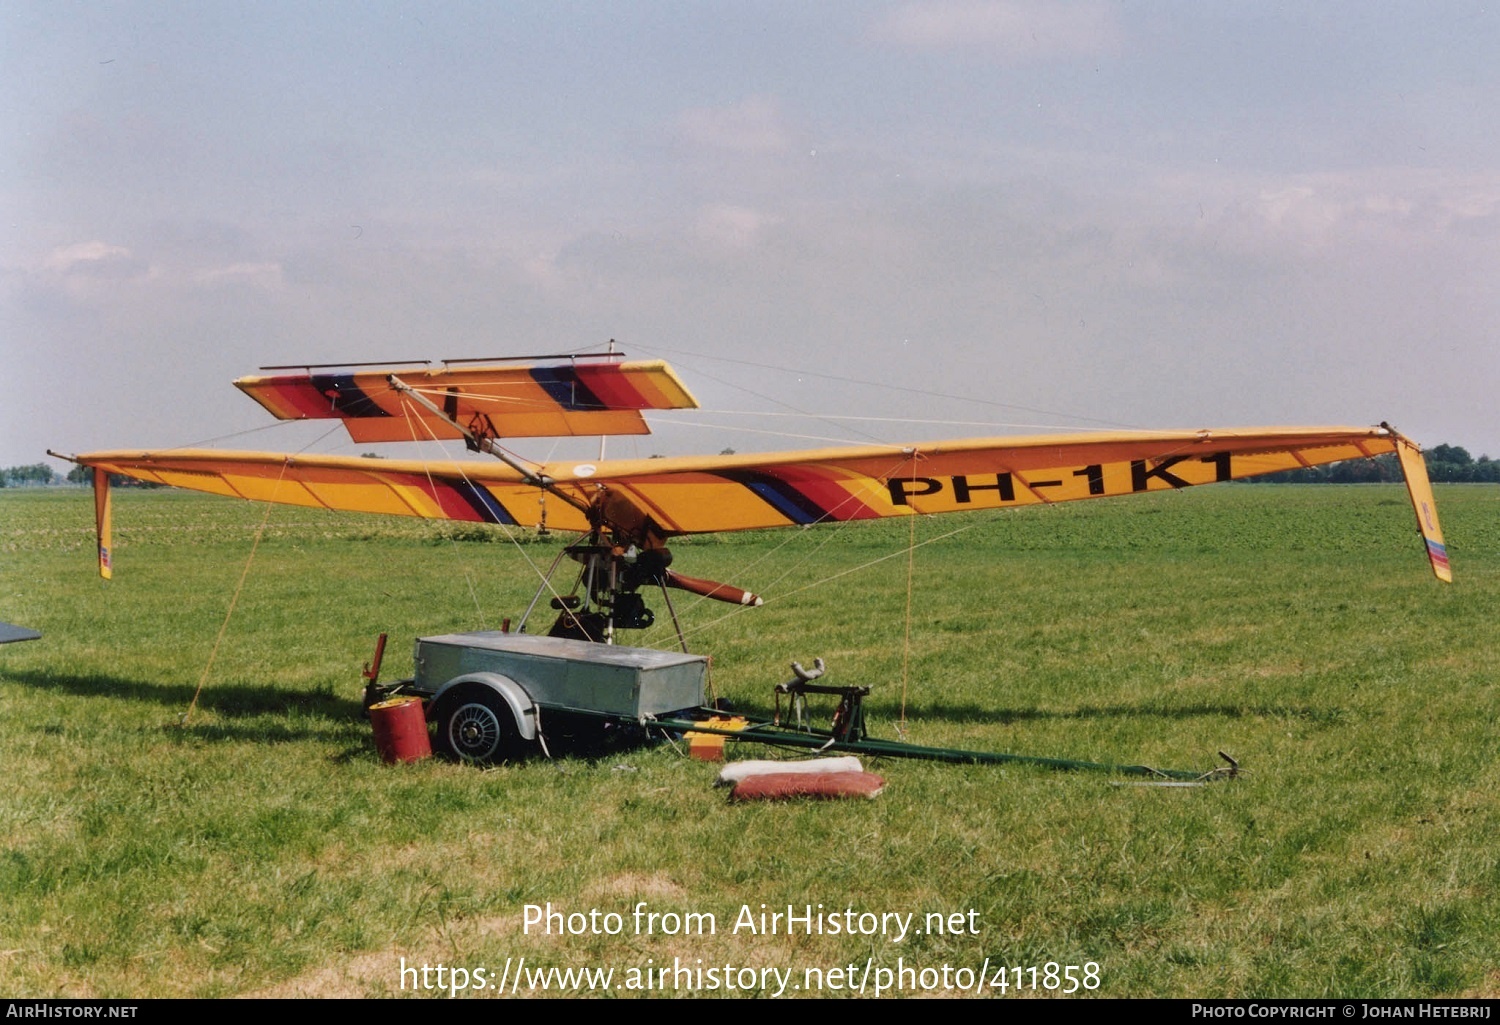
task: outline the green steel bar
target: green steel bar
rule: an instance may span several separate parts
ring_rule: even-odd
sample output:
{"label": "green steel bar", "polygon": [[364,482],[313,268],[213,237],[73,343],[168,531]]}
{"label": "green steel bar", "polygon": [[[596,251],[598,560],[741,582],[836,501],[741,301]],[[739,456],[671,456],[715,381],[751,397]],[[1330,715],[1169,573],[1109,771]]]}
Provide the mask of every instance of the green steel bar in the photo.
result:
{"label": "green steel bar", "polygon": [[766,721],[760,721],[742,730],[723,729],[688,720],[659,720],[652,720],[651,725],[668,729],[723,735],[732,739],[830,752],[844,752],[969,764],[1031,764],[1062,770],[1090,770],[1116,774],[1176,780],[1201,780],[1234,775],[1234,768],[1204,771],[1160,769],[1144,765],[1121,765],[1037,756],[928,747],[900,742],[870,739],[848,742],[837,741],[830,733],[821,730],[805,731],[781,727]]}

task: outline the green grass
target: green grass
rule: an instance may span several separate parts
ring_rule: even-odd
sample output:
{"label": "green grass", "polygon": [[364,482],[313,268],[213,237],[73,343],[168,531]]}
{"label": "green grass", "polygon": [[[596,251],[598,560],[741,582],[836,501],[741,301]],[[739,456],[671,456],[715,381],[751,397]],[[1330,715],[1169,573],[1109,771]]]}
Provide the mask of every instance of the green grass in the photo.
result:
{"label": "green grass", "polygon": [[[716,691],[764,710],[789,661],[825,657],[832,681],[872,684],[872,730],[890,738],[903,714],[912,742],[1093,760],[1211,768],[1221,748],[1242,760],[1247,777],[1197,790],[1140,788],[1097,774],[880,761],[888,790],[874,802],[732,806],[711,785],[715,770],[664,748],[478,770],[436,762],[393,768],[379,763],[358,708],[359,670],[380,630],[391,634],[385,677],[409,673],[411,637],[497,624],[520,613],[556,544],[513,545],[462,527],[274,508],[211,668],[209,659],[265,509],[181,492],[117,492],[116,580],[104,585],[92,572],[92,506],[84,491],[0,492],[0,618],[43,630],[42,641],[0,647],[0,992],[20,996],[398,995],[401,963],[493,968],[524,955],[533,966],[626,968],[672,963],[791,969],[878,966],[1100,964],[1100,996],[1500,995],[1500,775],[1494,757],[1500,673],[1500,488],[1456,485],[1438,490],[1458,582],[1445,588],[1428,575],[1403,492],[1392,487],[1226,487],[916,523],[907,640],[908,523],[688,539],[674,545],[680,570],[765,592],[768,605],[739,614],[712,602],[685,607],[694,649],[713,654]],[[731,935],[737,911],[762,905],[909,913],[977,911],[979,935],[915,935],[896,945],[876,937]],[[525,936],[521,908],[550,901],[559,910],[626,914],[623,936]],[[634,936],[628,913],[641,900],[655,911],[717,915],[715,936]]]}

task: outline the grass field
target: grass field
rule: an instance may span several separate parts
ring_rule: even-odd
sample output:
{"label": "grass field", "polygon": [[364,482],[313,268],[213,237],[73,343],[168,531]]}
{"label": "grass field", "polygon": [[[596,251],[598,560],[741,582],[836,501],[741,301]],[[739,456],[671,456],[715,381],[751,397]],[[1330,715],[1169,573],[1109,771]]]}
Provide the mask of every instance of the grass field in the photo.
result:
{"label": "grass field", "polygon": [[[1038,967],[1020,992],[1046,994],[1044,965],[1097,965],[1092,992],[1107,996],[1500,996],[1500,770],[1494,756],[1500,699],[1500,488],[1481,484],[1438,489],[1458,583],[1444,587],[1429,574],[1404,493],[1395,487],[1230,486],[916,524],[907,640],[908,523],[692,539],[674,545],[679,570],[760,590],[769,604],[739,615],[711,602],[685,612],[694,649],[714,655],[713,686],[743,706],[766,709],[789,661],[825,657],[832,681],[872,683],[872,730],[892,738],[903,708],[913,742],[1103,761],[1211,769],[1221,749],[1241,760],[1247,776],[1199,789],[1144,788],[1101,774],[880,761],[889,788],[875,802],[728,805],[711,768],[664,746],[590,759],[537,760],[482,770],[435,761],[393,768],[379,763],[359,708],[359,669],[381,630],[391,634],[385,677],[409,673],[412,636],[488,626],[520,613],[555,544],[512,544],[468,528],[274,508],[210,668],[209,661],[265,508],[179,492],[117,492],[115,581],[103,584],[92,571],[92,506],[86,491],[0,491],[0,619],[43,630],[43,640],[0,648],[0,993],[16,996],[402,995],[420,983],[401,966],[457,967],[496,984],[504,966],[613,969],[612,993],[648,984],[640,969],[681,966],[741,985],[756,968],[756,992],[834,982],[807,969],[930,969],[902,980],[907,994],[940,976],[992,995],[997,967]],[[767,935],[732,929],[743,907],[837,912],[959,915],[963,929],[906,935]],[[619,935],[546,935],[524,927],[523,908],[550,903],[556,911],[622,915]],[[714,934],[638,934],[631,913],[643,901],[648,913],[715,915]]]}

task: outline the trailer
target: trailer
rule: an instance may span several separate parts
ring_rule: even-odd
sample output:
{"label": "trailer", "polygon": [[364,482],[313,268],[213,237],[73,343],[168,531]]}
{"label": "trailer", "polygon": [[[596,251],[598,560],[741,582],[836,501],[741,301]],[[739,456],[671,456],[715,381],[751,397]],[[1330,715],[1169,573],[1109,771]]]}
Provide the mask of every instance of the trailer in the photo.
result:
{"label": "trailer", "polygon": [[689,718],[704,705],[709,661],[703,656],[529,634],[483,631],[420,638],[416,641],[413,678],[403,690],[426,698],[429,718],[436,726],[435,745],[438,751],[463,760],[484,763],[519,758],[536,749],[546,749],[550,738],[574,744],[598,739],[611,726],[644,725],[660,718]]}
{"label": "trailer", "polygon": [[[413,677],[387,684],[377,682],[386,635],[381,635],[373,662],[364,670],[366,706],[399,694],[422,697],[437,751],[454,759],[484,765],[595,745],[613,732],[638,738],[709,734],[735,741],[783,746],[820,753],[838,752],[973,764],[1019,763],[1074,770],[1087,769],[1166,780],[1201,780],[1234,776],[1239,767],[1221,752],[1228,765],[1205,772],[1162,769],[1144,765],[1115,765],[1046,757],[928,747],[870,737],[862,705],[869,686],[832,686],[816,682],[826,670],[820,658],[810,670],[793,662],[793,679],[774,686],[776,711],[772,717],[725,713],[724,707],[706,705],[709,661],[705,656],[506,631],[479,631],[418,638],[415,643]],[[809,721],[808,696],[836,698],[830,727],[818,728]]]}

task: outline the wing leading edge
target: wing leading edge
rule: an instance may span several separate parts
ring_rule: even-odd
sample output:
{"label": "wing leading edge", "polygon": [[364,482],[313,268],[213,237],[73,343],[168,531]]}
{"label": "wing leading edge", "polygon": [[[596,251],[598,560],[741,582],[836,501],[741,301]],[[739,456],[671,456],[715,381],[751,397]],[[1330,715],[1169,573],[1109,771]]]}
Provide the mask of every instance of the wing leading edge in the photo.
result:
{"label": "wing leading edge", "polygon": [[[770,454],[540,464],[529,480],[512,467],[488,462],[437,462],[207,450],[90,453],[76,457],[83,465],[148,481],[247,499],[343,510],[582,531],[590,528],[588,509],[598,510],[619,530],[657,537],[1009,507],[1170,490],[1397,451],[1434,571],[1444,581],[1452,580],[1429,481],[1417,446],[1386,426],[1368,428],[1326,427],[1106,433],[960,440],[904,446],[865,446]],[[537,480],[582,507],[548,501]]]}

